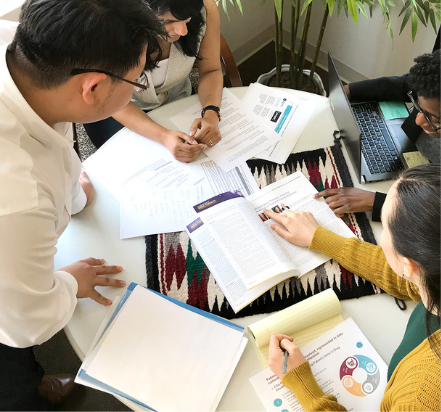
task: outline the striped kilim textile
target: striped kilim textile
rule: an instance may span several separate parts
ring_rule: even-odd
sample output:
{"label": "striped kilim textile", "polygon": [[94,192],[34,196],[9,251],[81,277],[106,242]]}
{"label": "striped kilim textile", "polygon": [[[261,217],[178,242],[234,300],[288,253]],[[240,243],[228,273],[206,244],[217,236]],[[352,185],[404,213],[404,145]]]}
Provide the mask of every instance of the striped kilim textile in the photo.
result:
{"label": "striped kilim textile", "polygon": [[[232,310],[218,285],[185,232],[172,233],[146,236],[146,259],[147,287],[188,304],[229,319],[256,314],[267,313],[280,310],[328,288],[332,287],[340,299],[350,299],[382,292],[377,287],[342,268],[336,261],[331,260],[298,279],[288,279],[274,287],[236,314]],[[319,191],[324,189],[353,186],[349,172],[339,144],[321,149],[291,154],[284,165],[257,159],[248,160],[248,165],[258,184],[261,188],[299,170],[304,174]],[[376,243],[368,220],[364,212],[345,216],[345,221],[357,237],[368,242]]]}

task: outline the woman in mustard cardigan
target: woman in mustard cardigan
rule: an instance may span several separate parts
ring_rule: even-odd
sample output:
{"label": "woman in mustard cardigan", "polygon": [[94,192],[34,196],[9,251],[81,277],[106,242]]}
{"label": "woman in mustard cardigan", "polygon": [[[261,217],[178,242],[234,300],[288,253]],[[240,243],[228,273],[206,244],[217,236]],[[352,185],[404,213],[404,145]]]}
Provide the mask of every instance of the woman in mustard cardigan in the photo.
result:
{"label": "woman in mustard cardigan", "polygon": [[[411,315],[402,341],[391,359],[388,371],[388,382],[380,407],[384,411],[441,411],[440,323],[440,165],[429,164],[406,170],[390,189],[382,210],[383,231],[381,237],[381,247],[353,238],[344,238],[319,226],[310,213],[285,210],[282,215],[265,210],[266,215],[281,225],[271,226],[275,231],[291,243],[324,253],[336,260],[350,271],[374,283],[388,293],[400,299],[410,298],[419,302]],[[326,395],[315,381],[308,363],[299,349],[292,342],[292,338],[284,335],[273,335],[270,342],[269,367],[295,395],[306,411],[341,411],[346,410],[333,395]],[[282,373],[283,354],[285,350],[289,352],[287,374]]]}

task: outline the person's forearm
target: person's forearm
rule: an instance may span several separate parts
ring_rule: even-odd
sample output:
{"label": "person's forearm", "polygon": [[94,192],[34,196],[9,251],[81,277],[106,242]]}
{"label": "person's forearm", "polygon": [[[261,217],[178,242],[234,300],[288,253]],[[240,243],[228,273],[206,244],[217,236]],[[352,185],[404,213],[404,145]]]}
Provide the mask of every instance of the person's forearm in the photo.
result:
{"label": "person's forearm", "polygon": [[221,103],[222,96],[223,78],[221,69],[200,74],[198,89],[199,100],[200,100],[202,107],[206,107],[208,105],[214,105],[220,107]]}
{"label": "person's forearm", "polygon": [[304,362],[304,363],[288,372],[283,378],[282,383],[284,386],[293,391],[297,399],[306,411],[347,411],[345,407],[338,403],[334,395],[326,395],[317,383],[312,373],[309,362]]}
{"label": "person's forearm", "polygon": [[124,126],[138,134],[164,145],[165,143],[165,139],[168,129],[161,126],[154,121],[134,103],[130,102],[128,105],[113,115],[113,118],[119,122]]}
{"label": "person's forearm", "polygon": [[338,235],[331,231],[320,226],[318,226],[315,232],[311,243],[309,249],[323,253],[339,262],[343,267],[357,275],[362,277],[370,281],[388,293],[400,299],[411,299],[415,301],[420,301],[420,296],[418,290],[414,285],[407,281],[402,281],[401,277],[394,273],[388,263],[381,247],[370,243],[361,241],[355,237],[347,238]]}

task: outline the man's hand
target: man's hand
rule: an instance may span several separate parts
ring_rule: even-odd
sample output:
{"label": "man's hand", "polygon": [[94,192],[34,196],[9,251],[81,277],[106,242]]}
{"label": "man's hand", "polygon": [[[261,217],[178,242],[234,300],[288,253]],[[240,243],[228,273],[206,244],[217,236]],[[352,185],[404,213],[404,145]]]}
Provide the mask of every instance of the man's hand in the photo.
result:
{"label": "man's hand", "polygon": [[177,160],[188,163],[196,159],[202,150],[206,148],[206,145],[200,144],[192,137],[182,132],[178,131],[169,131],[164,141],[164,144],[175,158]]}
{"label": "man's hand", "polygon": [[348,98],[349,100],[350,98],[350,92],[349,85],[344,85],[344,90]]}
{"label": "man's hand", "polygon": [[86,172],[83,170],[80,175],[79,180],[81,186],[86,195],[87,200],[86,201],[86,205],[87,205],[92,201],[94,193],[94,189],[92,184]]}
{"label": "man's hand", "polygon": [[299,366],[307,360],[305,358],[298,347],[292,342],[293,338],[285,335],[280,334],[270,336],[269,355],[268,364],[270,368],[281,380],[284,376],[282,371],[284,351],[287,351],[289,355],[287,361],[287,373],[291,370]]}
{"label": "man's hand", "polygon": [[89,297],[99,303],[105,305],[110,305],[112,301],[104,297],[94,289],[97,286],[124,287],[126,283],[125,281],[113,279],[106,277],[102,277],[99,275],[114,274],[122,271],[122,267],[118,266],[106,266],[103,259],[88,258],[77,262],[60,269],[69,273],[77,280],[78,286],[77,298],[84,298]]}
{"label": "man's hand", "polygon": [[204,118],[198,118],[194,120],[190,128],[189,134],[198,140],[199,143],[202,143],[209,147],[213,147],[220,141],[222,137],[218,125],[219,121],[216,112],[210,111],[205,113]]}
{"label": "man's hand", "polygon": [[348,213],[372,211],[376,193],[360,189],[348,187],[342,187],[344,188],[332,189],[327,189],[318,193],[314,196],[315,200],[321,197],[327,197],[326,202],[333,211],[337,217],[341,217]]}
{"label": "man's hand", "polygon": [[[272,211],[265,209],[264,212],[267,216],[282,226],[273,224],[271,227],[276,233],[291,243],[296,245],[309,247],[318,224],[312,214],[308,212],[292,211],[285,209],[281,214],[272,212]],[[282,203],[282,208],[285,207]]]}

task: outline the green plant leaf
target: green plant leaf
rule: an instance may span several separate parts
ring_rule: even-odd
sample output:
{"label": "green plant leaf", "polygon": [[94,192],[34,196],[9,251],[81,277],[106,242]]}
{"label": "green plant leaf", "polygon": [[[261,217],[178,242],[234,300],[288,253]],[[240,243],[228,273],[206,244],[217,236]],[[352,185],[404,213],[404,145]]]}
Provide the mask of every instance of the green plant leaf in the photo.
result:
{"label": "green plant leaf", "polygon": [[[424,9],[424,4],[422,0],[413,0],[414,6],[415,4],[415,3],[422,9]],[[414,7],[415,9],[417,8],[415,7]]]}
{"label": "green plant leaf", "polygon": [[302,8],[301,13],[302,15],[306,9],[313,0],[305,0],[305,1]]}
{"label": "green plant leaf", "polygon": [[423,26],[427,26],[426,21],[426,19],[424,15],[423,14],[422,9],[418,8],[420,7],[416,7],[415,6],[414,11],[418,17],[420,21],[425,25]]}
{"label": "green plant leaf", "polygon": [[412,2],[412,0],[407,0],[404,4],[399,14],[400,17],[410,6]]}
{"label": "green plant leaf", "polygon": [[239,10],[243,16],[243,10],[241,2],[241,0],[230,0],[230,1],[233,5],[234,3],[238,6]]}
{"label": "green plant leaf", "polygon": [[226,0],[222,0],[222,6],[225,13],[228,19],[229,21],[230,19],[230,18],[227,5]]}
{"label": "green plant leaf", "polygon": [[352,17],[355,23],[358,23],[358,18],[357,11],[356,0],[347,0],[348,10]]}
{"label": "green plant leaf", "polygon": [[412,41],[414,41],[417,32],[418,26],[418,18],[416,13],[414,11],[411,16],[412,35]]}
{"label": "green plant leaf", "polygon": [[279,23],[282,19],[282,10],[283,0],[274,0],[274,3]]}
{"label": "green plant leaf", "polygon": [[435,17],[435,13],[433,9],[430,9],[429,14],[429,18],[433,28],[436,34],[437,30]]}
{"label": "green plant leaf", "polygon": [[396,5],[392,0],[388,0],[387,2],[389,6],[394,7],[396,7]]}
{"label": "green plant leaf", "polygon": [[328,7],[329,11],[329,16],[333,16],[332,15],[334,8],[335,4],[335,0],[326,0],[327,2]]}
{"label": "green plant leaf", "polygon": [[368,18],[368,16],[363,3],[361,1],[357,0],[356,1],[356,3],[357,7],[366,18],[367,20]]}
{"label": "green plant leaf", "polygon": [[401,34],[407,23],[412,13],[412,9],[410,8],[409,7],[406,11],[405,15],[404,15],[400,30],[399,34]]}

